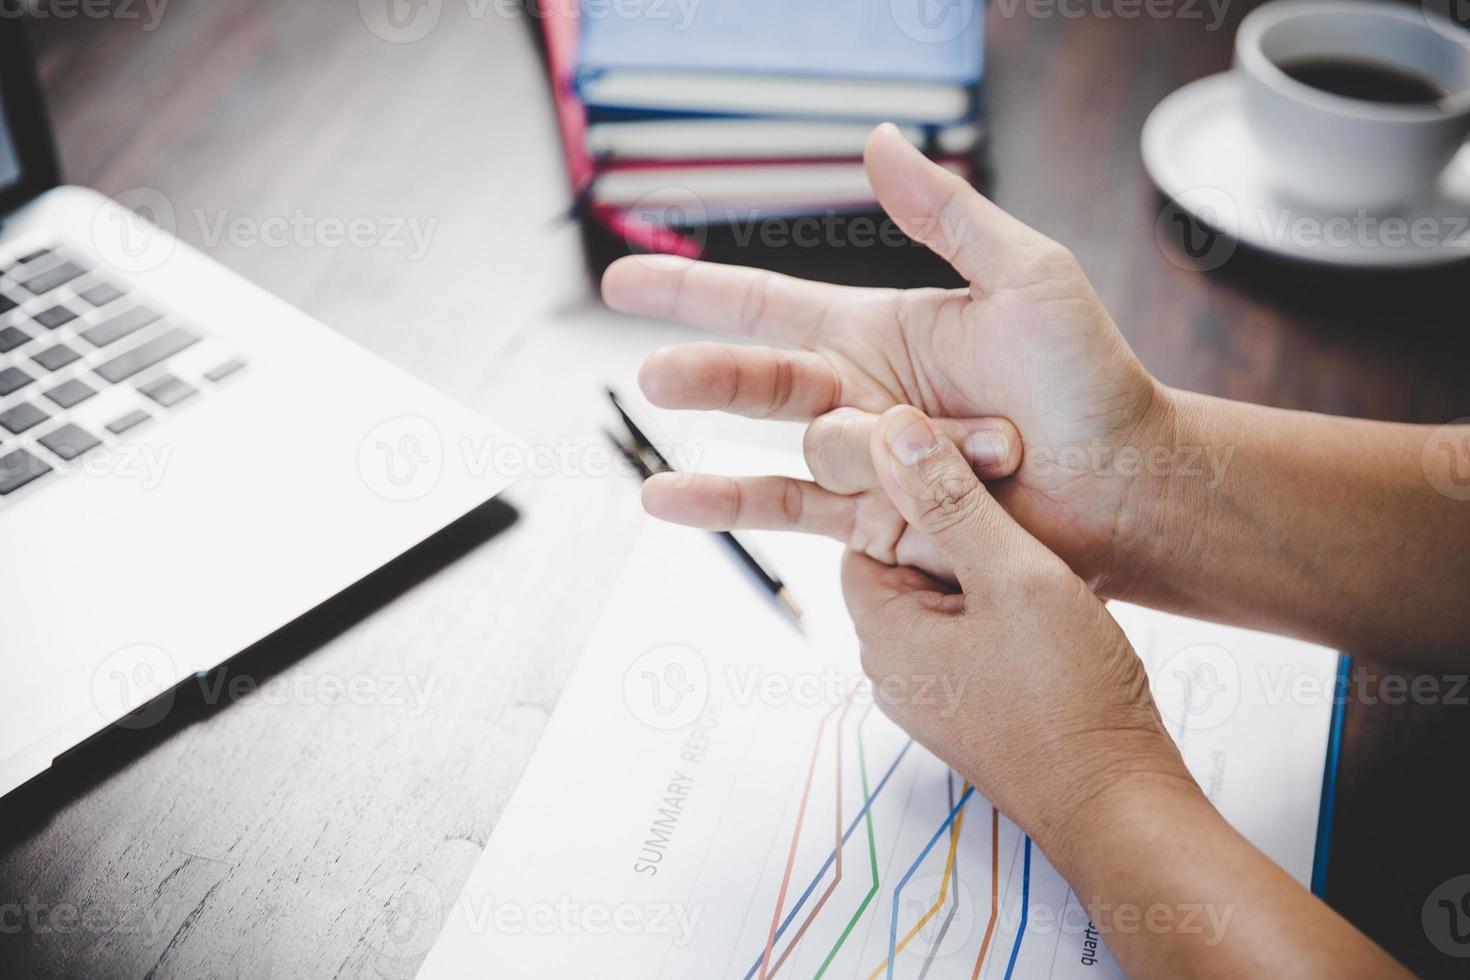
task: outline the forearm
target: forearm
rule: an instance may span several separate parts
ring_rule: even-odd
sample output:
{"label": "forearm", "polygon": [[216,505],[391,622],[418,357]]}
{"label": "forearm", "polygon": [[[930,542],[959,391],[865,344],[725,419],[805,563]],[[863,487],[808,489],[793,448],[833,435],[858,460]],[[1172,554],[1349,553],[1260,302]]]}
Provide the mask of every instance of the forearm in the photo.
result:
{"label": "forearm", "polygon": [[1455,478],[1451,455],[1425,451],[1432,428],[1348,419],[1267,408],[1183,393],[1171,393],[1176,461],[1204,460],[1190,469],[1178,464],[1146,493],[1131,533],[1138,546],[1114,595],[1214,620],[1290,634],[1385,662],[1441,669],[1466,663],[1470,649],[1470,502],[1440,491]]}
{"label": "forearm", "polygon": [[1180,978],[1262,976],[1385,977],[1407,975],[1396,962],[1234,831],[1195,786],[1165,779],[1092,799],[1054,840],[1037,842],[1078,894],[1100,936],[1130,976]]}

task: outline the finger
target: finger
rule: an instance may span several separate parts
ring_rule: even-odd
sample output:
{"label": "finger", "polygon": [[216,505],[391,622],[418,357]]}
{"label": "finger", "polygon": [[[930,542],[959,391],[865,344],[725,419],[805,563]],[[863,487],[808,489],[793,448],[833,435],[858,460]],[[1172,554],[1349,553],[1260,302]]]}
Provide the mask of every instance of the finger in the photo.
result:
{"label": "finger", "polygon": [[638,377],[640,388],[653,404],[667,408],[721,410],[752,417],[809,420],[841,404],[842,384],[837,371],[827,359],[816,353],[709,343],[698,343],[665,348],[654,353],[644,362]]}
{"label": "finger", "polygon": [[985,488],[953,442],[940,433],[932,421],[912,407],[898,406],[885,413],[873,430],[870,446],[874,469],[883,488],[905,519],[927,537],[955,571],[957,579],[966,592],[986,588],[1005,549],[1017,547],[1024,535]]}
{"label": "finger", "polygon": [[852,531],[855,514],[855,498],[832,493],[807,481],[778,477],[732,477],[698,474],[666,473],[653,476],[643,485],[642,500],[647,513],[664,521],[718,531],[741,529],[791,530],[830,536],[846,542]]}
{"label": "finger", "polygon": [[[880,485],[873,465],[869,445],[880,415],[849,408],[841,408],[816,418],[807,429],[804,438],[805,459],[816,483],[833,492],[850,494],[879,489]],[[998,480],[1012,476],[1020,466],[1022,453],[1020,435],[1009,420],[998,418],[963,419],[934,419],[934,425],[960,448],[962,454],[983,480]]]}
{"label": "finger", "polygon": [[912,567],[886,565],[858,551],[850,550],[845,553],[841,573],[844,598],[859,634],[869,642],[879,638],[902,636],[914,623],[915,618],[937,612],[959,612],[963,607],[963,596],[946,592],[940,583]]}
{"label": "finger", "polygon": [[884,124],[871,133],[865,149],[865,164],[871,184],[882,207],[905,234],[930,248],[953,266],[971,284],[985,293],[1036,281],[1036,259],[1067,254],[1059,245],[1005,212],[974,189],[965,179],[928,159],[890,124]]}
{"label": "finger", "polygon": [[865,293],[862,289],[815,283],[760,270],[694,261],[673,256],[627,256],[610,265],[602,279],[602,295],[609,305],[624,312],[670,319],[697,326],[755,337],[799,348],[815,337],[832,306]]}

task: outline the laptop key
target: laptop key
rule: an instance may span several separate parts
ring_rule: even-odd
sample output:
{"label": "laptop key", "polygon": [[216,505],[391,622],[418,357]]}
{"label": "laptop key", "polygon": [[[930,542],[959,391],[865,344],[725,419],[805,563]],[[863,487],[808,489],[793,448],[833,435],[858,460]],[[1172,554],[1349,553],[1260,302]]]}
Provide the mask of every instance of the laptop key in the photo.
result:
{"label": "laptop key", "polygon": [[136,307],[123,313],[118,314],[92,327],[81,331],[81,336],[96,347],[103,347],[113,343],[161,319],[161,314],[145,307]]}
{"label": "laptop key", "polygon": [[0,458],[0,497],[9,494],[51,471],[52,467],[25,449],[17,449]]}
{"label": "laptop key", "polygon": [[21,283],[32,294],[40,295],[50,291],[85,274],[86,270],[71,261],[65,261],[30,279]]}
{"label": "laptop key", "polygon": [[79,359],[80,355],[64,344],[58,344],[34,355],[31,359],[49,371],[55,371]]}
{"label": "laptop key", "polygon": [[17,259],[17,263],[22,265],[31,263],[45,257],[50,254],[50,249],[45,248],[34,251]]}
{"label": "laptop key", "polygon": [[0,397],[7,396],[31,383],[35,379],[19,368],[12,367],[0,370]]}
{"label": "laptop key", "polygon": [[171,406],[197,393],[196,389],[172,375],[166,374],[138,389],[145,395],[165,407]]}
{"label": "laptop key", "polygon": [[40,443],[63,460],[70,461],[101,444],[99,439],[72,423],[68,423],[38,439]]}
{"label": "laptop key", "polygon": [[167,332],[100,365],[94,369],[99,376],[112,383],[118,383],[165,360],[195,343],[201,338],[183,327],[175,327]]}
{"label": "laptop key", "polygon": [[46,397],[63,408],[70,408],[92,397],[96,394],[95,390],[80,380],[75,378],[65,382],[60,385],[45,392]]}
{"label": "laptop key", "polygon": [[19,305],[17,301],[0,292],[0,316],[15,309]]}
{"label": "laptop key", "polygon": [[80,293],[81,297],[93,306],[100,307],[108,304],[125,295],[124,290],[120,289],[111,283],[103,281]]}
{"label": "laptop key", "polygon": [[211,382],[218,382],[240,370],[245,364],[244,360],[237,358],[233,358],[204,373],[204,377]]}
{"label": "laptop key", "polygon": [[77,318],[77,314],[63,306],[56,305],[31,317],[48,329],[55,329]]}
{"label": "laptop key", "polygon": [[134,410],[108,424],[106,428],[114,435],[119,435],[152,418],[147,412],[140,410]]}
{"label": "laptop key", "polygon": [[13,434],[19,434],[50,418],[45,412],[31,403],[22,403],[0,414],[0,425]]}
{"label": "laptop key", "polygon": [[5,353],[22,345],[32,339],[30,335],[16,327],[10,326],[0,329],[0,353]]}

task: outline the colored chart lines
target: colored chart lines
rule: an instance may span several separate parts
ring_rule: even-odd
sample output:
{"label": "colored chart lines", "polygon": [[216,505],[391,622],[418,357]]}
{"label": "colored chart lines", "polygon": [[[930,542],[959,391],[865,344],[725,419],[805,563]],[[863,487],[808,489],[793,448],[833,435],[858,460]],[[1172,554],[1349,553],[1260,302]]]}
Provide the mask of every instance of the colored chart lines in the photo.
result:
{"label": "colored chart lines", "polygon": [[835,872],[833,879],[811,910],[771,970],[770,976],[774,976],[800,942],[810,926],[839,885],[843,877],[842,854],[842,801],[844,792],[841,729],[851,705],[850,696],[838,720],[835,743],[836,757],[834,851],[836,855]]}
{"label": "colored chart lines", "polygon": [[[864,895],[823,957],[814,977],[823,978],[866,918],[870,923],[873,904],[883,886],[879,865],[879,835],[875,826],[874,806],[914,743],[907,739],[875,786],[870,784],[868,722],[874,706],[869,703],[853,727],[863,804],[844,829],[845,742],[854,691],[840,704],[828,710],[818,723],[775,904],[763,947],[743,979],[772,980],[791,958],[844,880],[843,849],[861,824],[865,829],[869,881]],[[960,908],[959,851],[968,806],[976,790],[966,781],[956,801],[954,772],[946,774],[948,803],[943,819],[914,857],[898,866],[905,870],[892,890],[886,933],[886,957],[867,975],[869,980],[895,977],[898,956],[928,929],[932,935],[917,976],[926,979]],[[817,779],[818,766],[829,737],[835,766],[833,848],[805,888],[788,907],[798,854]],[[980,941],[970,978],[979,980],[989,962],[1001,919],[1000,813],[990,806],[990,893],[983,934],[963,942]],[[904,892],[947,833],[949,840],[936,901],[920,908],[918,917],[900,937],[899,922]],[[1032,853],[1032,840],[1022,834],[1019,856],[1021,860],[1019,919],[1005,962],[1003,980],[1011,980],[1015,973],[1028,926]],[[948,905],[949,913],[936,930],[933,923]]]}
{"label": "colored chart lines", "polygon": [[[865,823],[871,876],[871,886],[823,961],[814,978],[818,980],[823,976],[879,891],[880,880],[875,839],[870,808],[865,806],[863,817]],[[870,801],[873,796],[869,788],[864,728],[875,705],[870,704],[858,722],[857,739],[863,796]]]}
{"label": "colored chart lines", "polygon": [[[842,704],[834,707],[822,718],[814,745],[785,867],[783,877],[764,952],[761,958],[760,980],[768,980],[770,958],[780,924],[782,908],[785,902],[803,824],[809,801],[823,737],[828,722],[841,708],[845,717],[845,706],[849,704],[853,695],[850,691]],[[840,837],[834,849],[834,857],[840,862],[842,843]]]}
{"label": "colored chart lines", "polygon": [[[855,831],[857,826],[869,812],[874,802],[882,792],[914,743],[910,738],[902,746],[878,784],[867,798],[859,813],[849,825],[843,836],[842,842],[843,846]],[[835,861],[836,853],[835,849],[797,900],[777,931],[777,938],[780,938]],[[742,980],[750,980],[762,966],[763,955],[758,955]]]}
{"label": "colored chart lines", "polygon": [[[883,964],[869,976],[869,980],[874,980],[879,972],[886,971],[887,980],[893,980],[895,954],[904,947],[897,944],[897,925],[900,906],[899,899],[902,890],[939,839],[962,815],[963,810],[973,793],[973,787],[967,783],[959,801],[949,812],[945,819],[910,866],[895,888],[889,934],[888,955]],[[903,945],[907,944],[937,911],[943,902],[949,876],[953,868],[955,850],[957,845],[959,825],[951,836],[951,844],[945,870],[940,899],[904,938]]]}
{"label": "colored chart lines", "polygon": [[[951,904],[949,911],[932,942],[917,980],[925,980],[934,964],[936,957],[939,953],[961,907],[961,896],[959,866],[957,858],[954,865],[954,900]],[[946,786],[949,808],[955,806],[954,791],[955,774],[951,771],[946,780]],[[952,833],[952,838],[958,840],[959,822]]]}
{"label": "colored chart lines", "polygon": [[[964,810],[964,806],[975,793],[975,788],[966,783],[963,793],[960,793],[960,800],[948,814],[923,849],[904,873],[894,890],[894,913],[888,925],[888,959],[883,960],[883,965],[873,972],[868,980],[872,980],[886,967],[887,980],[894,980],[894,957],[898,952],[898,897],[908,882],[932,850],[934,846]],[[939,903],[934,906],[904,938],[904,944],[909,941],[939,908]],[[957,832],[950,846],[950,861],[944,868],[945,880],[954,864],[954,846],[958,841]]]}
{"label": "colored chart lines", "polygon": [[999,813],[992,804],[991,851],[991,884],[989,917],[980,948],[970,980],[976,980],[980,975],[993,935],[998,916],[999,904]]}
{"label": "colored chart lines", "polygon": [[1024,841],[1023,888],[1021,902],[1021,914],[1016,939],[1013,946],[1005,975],[1005,980],[1011,980],[1016,964],[1027,925],[1029,909],[1029,895],[1032,843],[1031,839],[1028,835]]}

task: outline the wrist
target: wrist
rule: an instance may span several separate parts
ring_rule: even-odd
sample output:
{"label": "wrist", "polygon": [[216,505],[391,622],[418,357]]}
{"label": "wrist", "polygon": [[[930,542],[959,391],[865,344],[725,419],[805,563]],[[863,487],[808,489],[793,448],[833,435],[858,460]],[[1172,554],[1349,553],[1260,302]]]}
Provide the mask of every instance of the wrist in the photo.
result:
{"label": "wrist", "polygon": [[1196,825],[1200,817],[1223,820],[1184,766],[1171,742],[1172,762],[1161,760],[1153,766],[1134,764],[1101,770],[1094,784],[1056,811],[1056,817],[1031,834],[1053,865],[1069,882],[1089,881],[1097,874],[1106,875],[1109,864],[1125,859],[1134,843],[1147,848],[1153,835],[1179,828],[1180,814],[1187,814]]}
{"label": "wrist", "polygon": [[1150,409],[1131,443],[1141,459],[1140,473],[1132,480],[1117,519],[1116,546],[1105,577],[1098,583],[1097,592],[1106,598],[1157,602],[1168,594],[1182,563],[1198,561],[1210,497],[1221,488],[1234,448],[1216,446],[1210,439],[1208,400],[1155,382]]}

